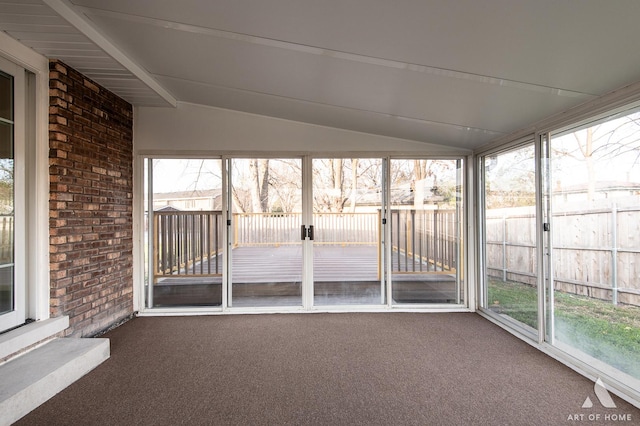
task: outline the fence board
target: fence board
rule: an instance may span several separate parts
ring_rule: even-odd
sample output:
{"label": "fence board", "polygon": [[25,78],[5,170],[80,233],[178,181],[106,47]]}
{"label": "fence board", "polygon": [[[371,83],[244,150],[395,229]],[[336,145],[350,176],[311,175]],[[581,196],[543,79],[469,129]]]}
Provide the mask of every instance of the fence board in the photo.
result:
{"label": "fence board", "polygon": [[[613,204],[611,208],[569,211],[554,214],[552,231],[555,287],[559,290],[606,300],[640,306],[640,207],[630,207],[618,208]],[[531,284],[537,270],[535,243],[535,215],[521,214],[519,209],[493,211],[487,211],[485,228],[486,236],[486,262],[489,276],[503,278],[508,276],[517,281]]]}

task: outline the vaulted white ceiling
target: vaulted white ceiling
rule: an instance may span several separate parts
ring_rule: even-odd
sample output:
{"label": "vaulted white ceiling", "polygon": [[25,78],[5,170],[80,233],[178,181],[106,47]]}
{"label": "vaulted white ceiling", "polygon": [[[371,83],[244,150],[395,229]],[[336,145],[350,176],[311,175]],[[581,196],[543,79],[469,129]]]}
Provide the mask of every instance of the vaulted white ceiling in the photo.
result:
{"label": "vaulted white ceiling", "polygon": [[0,0],[0,29],[49,58],[59,58],[137,106],[173,106],[178,102],[189,102],[368,133],[471,149],[565,109],[640,80],[640,56],[638,52],[640,4],[637,0],[606,2],[599,0],[331,0],[321,1],[299,0]]}

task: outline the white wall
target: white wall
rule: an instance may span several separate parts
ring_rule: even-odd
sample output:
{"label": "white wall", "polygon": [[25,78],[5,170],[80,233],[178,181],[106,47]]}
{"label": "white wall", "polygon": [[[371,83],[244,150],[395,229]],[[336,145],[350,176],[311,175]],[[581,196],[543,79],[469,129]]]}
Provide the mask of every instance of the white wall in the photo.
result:
{"label": "white wall", "polygon": [[188,151],[194,154],[214,153],[218,154],[246,152],[291,153],[337,153],[341,152],[413,154],[428,155],[464,155],[471,154],[468,150],[356,132],[216,108],[179,102],[177,108],[140,107],[135,110],[134,145],[136,154],[164,153],[173,155],[184,154]]}

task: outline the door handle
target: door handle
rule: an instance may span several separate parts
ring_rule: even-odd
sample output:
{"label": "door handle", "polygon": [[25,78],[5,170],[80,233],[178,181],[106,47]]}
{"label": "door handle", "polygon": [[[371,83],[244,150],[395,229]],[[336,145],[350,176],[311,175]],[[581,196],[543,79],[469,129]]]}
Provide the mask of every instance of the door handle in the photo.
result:
{"label": "door handle", "polygon": [[313,225],[312,225],[308,227],[304,225],[301,225],[301,240],[305,240],[307,237],[311,240],[315,239],[314,238],[314,229]]}

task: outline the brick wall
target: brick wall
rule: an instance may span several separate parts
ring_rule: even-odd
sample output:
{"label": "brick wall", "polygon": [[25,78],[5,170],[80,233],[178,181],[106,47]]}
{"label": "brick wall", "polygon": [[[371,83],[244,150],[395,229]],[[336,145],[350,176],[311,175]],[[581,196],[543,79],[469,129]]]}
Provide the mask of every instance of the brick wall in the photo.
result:
{"label": "brick wall", "polygon": [[133,147],[132,142],[133,109],[131,105],[60,61],[50,61],[50,103],[49,122],[50,156],[50,244],[51,316],[70,315],[70,326],[66,335],[79,336],[91,335],[130,315],[133,309],[132,244]]}

